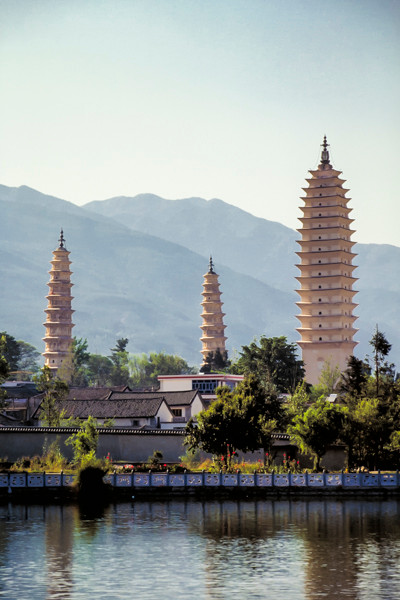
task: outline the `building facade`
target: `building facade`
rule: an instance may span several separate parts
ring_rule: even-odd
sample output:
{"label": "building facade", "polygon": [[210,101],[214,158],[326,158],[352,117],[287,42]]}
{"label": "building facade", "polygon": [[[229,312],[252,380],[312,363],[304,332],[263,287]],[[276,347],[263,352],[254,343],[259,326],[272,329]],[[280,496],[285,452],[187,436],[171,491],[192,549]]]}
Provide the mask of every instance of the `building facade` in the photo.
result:
{"label": "building facade", "polygon": [[327,140],[325,136],[318,170],[310,170],[311,177],[307,179],[308,187],[304,188],[302,225],[298,230],[301,235],[299,256],[300,262],[297,266],[300,270],[300,275],[297,279],[301,287],[297,290],[301,300],[297,303],[300,310],[299,318],[300,326],[297,330],[301,337],[299,344],[305,366],[307,383],[317,384],[324,362],[329,362],[332,368],[337,366],[344,371],[357,343],[353,338],[356,332],[354,325],[356,318],[352,313],[355,307],[353,286],[357,279],[352,275],[356,266],[351,263],[356,255],[352,250],[355,243],[350,239],[355,230],[351,229],[352,220],[349,215],[352,209],[348,207],[349,200],[345,195],[349,190],[343,187],[345,180],[340,178],[341,172],[334,169],[330,163]]}

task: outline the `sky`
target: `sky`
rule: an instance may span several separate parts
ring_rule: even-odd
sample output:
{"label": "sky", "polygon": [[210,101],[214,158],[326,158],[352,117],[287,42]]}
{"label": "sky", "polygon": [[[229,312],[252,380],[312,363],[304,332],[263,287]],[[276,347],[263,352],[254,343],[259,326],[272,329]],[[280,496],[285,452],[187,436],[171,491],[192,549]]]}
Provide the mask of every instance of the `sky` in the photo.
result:
{"label": "sky", "polygon": [[400,0],[199,0],[0,0],[0,184],[11,186],[25,185],[78,204],[122,195],[131,196],[147,192],[171,199],[190,197],[219,198],[258,216],[298,228],[302,191],[308,171],[318,166],[323,136],[327,134],[333,166],[343,172],[355,221],[355,242],[400,244],[399,169],[400,97]]}

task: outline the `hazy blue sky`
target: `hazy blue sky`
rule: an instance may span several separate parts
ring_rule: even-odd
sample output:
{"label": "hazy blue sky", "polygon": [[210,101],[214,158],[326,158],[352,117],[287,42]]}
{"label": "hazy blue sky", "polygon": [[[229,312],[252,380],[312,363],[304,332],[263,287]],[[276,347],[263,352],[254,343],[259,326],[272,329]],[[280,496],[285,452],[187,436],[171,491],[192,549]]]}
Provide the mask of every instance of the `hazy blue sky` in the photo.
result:
{"label": "hazy blue sky", "polygon": [[180,0],[116,0],[108,1],[0,0],[0,183],[11,186],[26,185],[79,204],[95,199],[150,192],[172,199],[191,196],[218,197],[262,217],[297,228],[301,191],[308,169],[317,167],[323,134],[327,134],[333,163],[348,181],[356,230],[355,241],[400,244],[399,151],[400,115],[400,0]]}

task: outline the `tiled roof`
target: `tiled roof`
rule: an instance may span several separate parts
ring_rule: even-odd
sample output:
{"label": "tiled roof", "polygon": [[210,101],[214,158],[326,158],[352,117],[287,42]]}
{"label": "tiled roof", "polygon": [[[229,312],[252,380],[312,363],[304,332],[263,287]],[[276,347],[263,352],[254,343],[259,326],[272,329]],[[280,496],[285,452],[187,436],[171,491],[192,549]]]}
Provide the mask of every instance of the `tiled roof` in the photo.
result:
{"label": "tiled roof", "polygon": [[141,392],[129,391],[122,393],[113,392],[108,400],[115,401],[131,398],[130,399],[146,400],[150,398],[164,398],[168,406],[177,406],[190,405],[198,394],[198,390],[188,390],[186,391],[175,391]]}
{"label": "tiled roof", "polygon": [[7,398],[12,399],[26,399],[35,395],[39,392],[38,391],[34,383],[28,382],[23,383],[11,386],[6,384],[1,386],[5,391],[7,395]]}
{"label": "tiled roof", "polygon": [[70,388],[68,396],[68,400],[103,400],[108,398],[110,394],[114,392],[125,393],[125,391],[130,391],[129,386],[119,386],[115,387],[96,387],[74,388]]}
{"label": "tiled roof", "polygon": [[86,419],[90,416],[101,419],[114,418],[150,418],[156,416],[162,402],[163,398],[153,398],[145,400],[130,399],[124,398],[120,400],[67,400],[62,402],[61,406],[65,413],[66,418],[71,417]]}

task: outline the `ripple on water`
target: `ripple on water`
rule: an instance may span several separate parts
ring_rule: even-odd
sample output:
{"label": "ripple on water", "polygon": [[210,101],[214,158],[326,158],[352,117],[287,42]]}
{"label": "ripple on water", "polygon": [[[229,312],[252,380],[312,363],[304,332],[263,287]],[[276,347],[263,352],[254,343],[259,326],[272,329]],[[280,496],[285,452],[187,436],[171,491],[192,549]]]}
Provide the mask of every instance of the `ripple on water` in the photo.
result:
{"label": "ripple on water", "polygon": [[298,501],[269,501],[230,502],[139,502],[115,505],[104,510],[103,514],[92,519],[86,517],[74,506],[20,507],[16,506],[0,507],[0,598],[38,600],[123,599],[158,600],[248,600],[289,598],[293,600],[352,598],[358,600],[397,600],[400,587],[400,546],[399,505],[396,501],[372,502]]}

